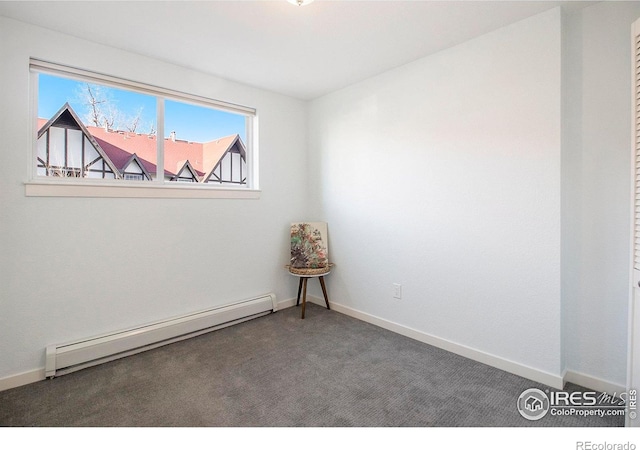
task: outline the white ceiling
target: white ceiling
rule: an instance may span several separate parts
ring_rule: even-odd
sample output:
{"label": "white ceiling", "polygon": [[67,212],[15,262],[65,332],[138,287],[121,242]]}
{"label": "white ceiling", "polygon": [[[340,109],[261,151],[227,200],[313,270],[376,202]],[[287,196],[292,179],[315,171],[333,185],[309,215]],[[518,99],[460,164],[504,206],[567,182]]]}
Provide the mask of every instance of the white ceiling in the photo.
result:
{"label": "white ceiling", "polygon": [[530,16],[560,5],[574,9],[584,7],[592,2],[524,1],[396,1],[318,0],[308,6],[297,7],[284,1],[202,1],[93,1],[71,2],[0,1],[0,15],[35,24],[89,40],[138,53],[250,85],[302,99],[312,99]]}

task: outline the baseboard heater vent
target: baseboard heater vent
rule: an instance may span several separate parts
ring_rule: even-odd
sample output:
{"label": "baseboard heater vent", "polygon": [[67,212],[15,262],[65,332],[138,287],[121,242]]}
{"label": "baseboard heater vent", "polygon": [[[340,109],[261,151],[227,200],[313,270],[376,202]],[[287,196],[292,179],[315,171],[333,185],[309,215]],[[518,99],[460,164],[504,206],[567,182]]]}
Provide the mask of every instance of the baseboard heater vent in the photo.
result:
{"label": "baseboard heater vent", "polygon": [[64,344],[47,346],[46,351],[46,360],[45,375],[49,378],[61,375],[175,342],[229,326],[277,311],[277,305],[275,293],[266,295],[211,309],[157,322],[142,326]]}

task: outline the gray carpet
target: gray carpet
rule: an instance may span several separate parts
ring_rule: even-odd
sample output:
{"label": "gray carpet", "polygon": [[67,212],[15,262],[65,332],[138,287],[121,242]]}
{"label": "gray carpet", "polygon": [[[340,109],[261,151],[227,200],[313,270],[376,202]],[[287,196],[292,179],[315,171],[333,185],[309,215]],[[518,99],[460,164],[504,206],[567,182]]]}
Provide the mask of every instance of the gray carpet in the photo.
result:
{"label": "gray carpet", "polygon": [[[310,304],[304,321],[299,318],[300,308],[289,308],[268,316],[208,334],[50,380],[0,392],[0,426],[57,427],[425,427],[617,427],[625,424],[622,417],[547,417],[535,422],[524,419],[516,409],[517,398],[524,390],[532,387],[547,388],[522,378],[458,356],[321,307]],[[567,390],[580,389],[571,385]]]}

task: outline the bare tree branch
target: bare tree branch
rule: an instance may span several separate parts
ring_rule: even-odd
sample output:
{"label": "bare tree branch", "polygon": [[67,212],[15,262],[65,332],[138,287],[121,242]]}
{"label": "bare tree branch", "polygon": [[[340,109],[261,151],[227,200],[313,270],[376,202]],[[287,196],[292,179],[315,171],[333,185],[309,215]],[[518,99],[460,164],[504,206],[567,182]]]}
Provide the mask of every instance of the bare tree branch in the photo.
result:
{"label": "bare tree branch", "polygon": [[87,124],[112,130],[125,130],[132,133],[136,132],[141,128],[146,127],[150,128],[149,135],[156,135],[155,123],[151,122],[150,124],[143,123],[144,115],[144,107],[140,106],[132,115],[128,115],[119,108],[116,101],[113,98],[110,88],[100,85],[86,83],[78,87],[77,96],[78,100],[85,108],[85,120]]}
{"label": "bare tree branch", "polygon": [[130,132],[131,132],[135,133],[140,123],[143,111],[143,107],[139,107],[135,115],[127,120],[125,124],[126,129]]}
{"label": "bare tree branch", "polygon": [[93,86],[89,84],[84,84],[84,102],[88,105],[89,109],[89,120],[93,125],[98,126],[102,126],[102,114],[101,110],[100,105],[106,102],[106,100],[99,100],[96,95],[99,90],[99,86]]}

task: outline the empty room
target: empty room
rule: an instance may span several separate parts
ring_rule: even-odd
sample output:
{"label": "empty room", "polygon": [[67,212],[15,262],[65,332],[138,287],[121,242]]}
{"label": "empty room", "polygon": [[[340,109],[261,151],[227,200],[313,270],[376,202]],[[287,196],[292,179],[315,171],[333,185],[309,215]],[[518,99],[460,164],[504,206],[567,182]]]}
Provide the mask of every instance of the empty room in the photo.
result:
{"label": "empty room", "polygon": [[640,103],[636,93],[640,2],[464,1],[271,1],[116,1],[112,2],[0,1],[0,427],[224,427],[607,428],[625,443],[636,420],[634,381],[640,381],[639,313],[633,307],[640,274],[640,256],[635,256],[636,203],[634,112]]}

